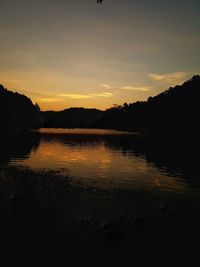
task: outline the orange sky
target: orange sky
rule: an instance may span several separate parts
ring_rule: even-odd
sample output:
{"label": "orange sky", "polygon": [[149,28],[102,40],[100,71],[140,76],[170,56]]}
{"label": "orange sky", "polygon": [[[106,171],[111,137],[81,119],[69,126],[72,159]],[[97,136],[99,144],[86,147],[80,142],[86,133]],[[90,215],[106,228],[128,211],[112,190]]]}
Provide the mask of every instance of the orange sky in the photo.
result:
{"label": "orange sky", "polygon": [[172,0],[166,1],[151,0],[151,4],[145,0],[138,0],[132,1],[128,0],[118,1],[114,0],[106,1],[101,5],[97,5],[96,1],[86,0],[67,1],[61,0],[46,0],[38,1],[18,0],[11,4],[10,1],[2,1],[1,5],[0,28],[0,83],[9,89],[26,95],[39,104],[42,110],[59,110],[71,107],[93,107],[104,109],[116,104],[145,100],[149,97],[157,94],[173,85],[181,83],[200,71],[200,4],[197,0],[185,1]]}

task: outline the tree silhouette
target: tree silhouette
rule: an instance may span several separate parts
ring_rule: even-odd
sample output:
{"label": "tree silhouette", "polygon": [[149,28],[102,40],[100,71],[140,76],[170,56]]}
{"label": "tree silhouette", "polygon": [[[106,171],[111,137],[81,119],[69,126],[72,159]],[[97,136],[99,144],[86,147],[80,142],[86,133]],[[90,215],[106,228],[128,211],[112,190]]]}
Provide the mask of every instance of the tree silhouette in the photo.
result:
{"label": "tree silhouette", "polygon": [[41,111],[40,107],[37,102],[36,104],[35,102],[35,108],[39,111]]}
{"label": "tree silhouette", "polygon": [[196,75],[191,79],[182,84],[169,89],[154,97],[149,97],[147,101],[138,101],[130,104],[124,103],[124,105],[113,108],[107,109],[104,113],[97,127],[104,128],[109,128],[129,130],[137,131],[141,133],[149,133],[152,135],[158,135],[162,136],[177,135],[177,137],[186,133],[188,134],[193,133],[197,130],[199,109],[200,89],[200,76]]}
{"label": "tree silhouette", "polygon": [[35,128],[40,127],[43,122],[43,119],[41,114],[39,110],[39,106],[37,105],[33,105],[32,101],[27,97],[18,93],[15,93],[8,90],[2,85],[0,85],[0,118],[1,132],[3,131],[7,132],[11,131],[12,132],[20,132],[31,128]]}

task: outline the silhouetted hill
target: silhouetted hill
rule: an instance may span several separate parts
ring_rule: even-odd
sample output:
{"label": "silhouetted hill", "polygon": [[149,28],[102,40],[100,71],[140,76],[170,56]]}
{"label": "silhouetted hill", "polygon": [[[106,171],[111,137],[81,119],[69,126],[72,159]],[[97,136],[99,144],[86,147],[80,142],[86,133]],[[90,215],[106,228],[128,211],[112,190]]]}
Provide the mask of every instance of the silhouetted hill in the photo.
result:
{"label": "silhouetted hill", "polygon": [[33,105],[32,101],[27,97],[18,93],[15,93],[8,90],[1,85],[0,86],[0,115],[1,133],[4,132],[19,132],[32,128],[37,128],[41,126],[43,122],[43,119],[41,114],[38,108],[38,105]]}
{"label": "silhouetted hill", "polygon": [[75,108],[70,108],[62,111],[57,111],[59,112],[53,111],[49,111],[43,112],[43,114],[45,118],[45,122],[44,127],[63,128],[73,128],[88,127],[92,127],[93,123],[97,121],[102,117],[103,111],[102,111],[95,109]]}
{"label": "silhouetted hill", "polygon": [[128,104],[126,103],[123,105],[115,108],[111,108],[104,112],[103,116],[96,125],[96,127],[121,129],[128,130],[137,131],[147,136],[169,136],[171,135],[175,137],[175,135],[179,136],[189,134],[195,134],[198,129],[200,90],[200,76],[196,75],[192,79],[187,81],[181,85],[178,85],[170,88],[164,92],[154,97],[149,97],[147,101]]}
{"label": "silhouetted hill", "polygon": [[40,112],[37,105],[34,105],[30,99],[23,95],[9,91],[0,84],[0,116],[2,129],[18,132],[30,128],[36,128],[41,126],[45,127],[62,128],[76,128],[81,127],[104,128],[126,130],[137,131],[147,139],[155,139],[172,138],[175,140],[189,136],[190,138],[198,135],[198,123],[200,88],[200,76],[196,75],[191,79],[180,85],[173,87],[154,97],[149,97],[147,101],[131,103],[129,104],[125,103],[121,106],[108,109],[105,111],[95,109],[77,108],[71,108],[60,111],[52,111]]}

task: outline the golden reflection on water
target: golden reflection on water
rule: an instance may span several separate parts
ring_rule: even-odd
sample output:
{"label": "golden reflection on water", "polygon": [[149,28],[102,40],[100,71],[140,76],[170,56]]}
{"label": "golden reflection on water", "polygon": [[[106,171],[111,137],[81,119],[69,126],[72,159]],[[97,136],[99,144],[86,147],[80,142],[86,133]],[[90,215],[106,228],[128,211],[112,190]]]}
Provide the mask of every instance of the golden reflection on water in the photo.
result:
{"label": "golden reflection on water", "polygon": [[60,170],[65,174],[69,175],[72,179],[73,183],[80,183],[88,185],[95,185],[96,187],[111,188],[139,188],[143,187],[150,188],[157,188],[175,191],[185,191],[187,188],[186,184],[182,180],[171,177],[155,168],[152,164],[148,163],[144,158],[136,156],[130,153],[124,153],[119,149],[113,149],[107,146],[103,140],[95,143],[77,144],[67,144],[59,141],[59,139],[55,139],[49,140],[41,139],[38,149],[32,151],[29,157],[24,159],[13,160],[11,164],[26,166],[35,169]]}
{"label": "golden reflection on water", "polygon": [[70,128],[42,128],[36,131],[43,134],[67,134],[84,135],[84,134],[91,135],[132,135],[137,133],[125,131],[121,131],[106,129],[99,129],[81,128],[74,128],[76,129]]}

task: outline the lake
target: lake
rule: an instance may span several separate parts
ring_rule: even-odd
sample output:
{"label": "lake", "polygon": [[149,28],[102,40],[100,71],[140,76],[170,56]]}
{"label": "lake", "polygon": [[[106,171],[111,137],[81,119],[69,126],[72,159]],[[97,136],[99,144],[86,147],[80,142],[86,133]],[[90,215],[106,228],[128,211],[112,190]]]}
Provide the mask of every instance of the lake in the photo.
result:
{"label": "lake", "polygon": [[174,151],[162,151],[162,149],[141,149],[134,145],[134,141],[136,137],[135,133],[98,129],[41,129],[38,131],[34,131],[16,141],[8,141],[7,147],[4,141],[4,153],[1,157],[2,164],[6,165],[28,167],[35,170],[48,170],[59,171],[61,174],[70,176],[72,184],[79,184],[101,188],[125,188],[132,189],[144,188],[152,190],[156,189],[168,191],[184,192],[192,188],[196,190],[199,186],[191,173],[192,178],[190,179],[190,174],[187,173],[188,169],[185,169],[185,164]]}

